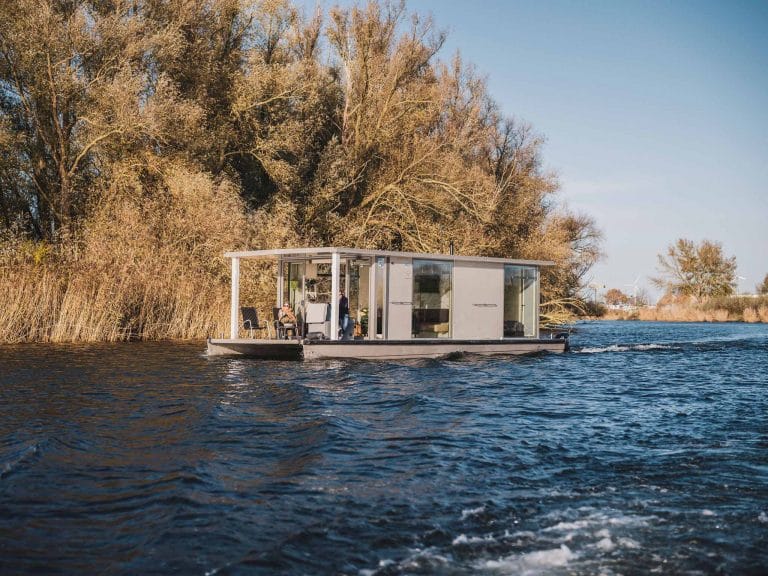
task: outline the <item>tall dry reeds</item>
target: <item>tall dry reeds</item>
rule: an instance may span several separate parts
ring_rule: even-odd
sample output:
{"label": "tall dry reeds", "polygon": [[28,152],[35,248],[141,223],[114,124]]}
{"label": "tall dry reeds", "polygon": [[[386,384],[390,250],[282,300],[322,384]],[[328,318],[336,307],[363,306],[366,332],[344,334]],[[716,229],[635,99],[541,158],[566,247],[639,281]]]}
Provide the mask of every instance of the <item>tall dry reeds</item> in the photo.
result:
{"label": "tall dry reeds", "polygon": [[646,308],[638,310],[638,318],[641,320],[656,321],[679,322],[725,322],[733,320],[728,311],[723,309],[703,310],[694,306],[688,306],[675,305],[652,308]]}
{"label": "tall dry reeds", "polygon": [[[6,295],[0,310],[0,342],[118,341],[131,339],[200,338],[229,332],[229,260],[222,256],[227,250],[283,245],[290,239],[282,220],[279,224],[266,216],[266,211],[247,216],[236,188],[224,182],[217,183],[202,173],[175,169],[164,174],[162,192],[150,195],[124,194],[117,188],[96,208],[75,248],[59,254],[35,245],[25,251],[15,246],[0,252],[12,256],[0,261],[0,293]],[[241,303],[259,306],[264,314],[271,309],[274,292],[272,264],[259,262],[242,267]]]}
{"label": "tall dry reeds", "polygon": [[761,322],[764,323],[768,323],[768,306],[764,305],[762,306],[758,306],[745,308],[743,315],[744,322],[753,323]]}
{"label": "tall dry reeds", "polygon": [[733,321],[756,322],[768,322],[768,297],[724,297],[709,300],[703,303],[685,300],[675,301],[651,308],[641,308],[630,311],[609,311],[605,317],[611,319],[680,322],[724,322]]}

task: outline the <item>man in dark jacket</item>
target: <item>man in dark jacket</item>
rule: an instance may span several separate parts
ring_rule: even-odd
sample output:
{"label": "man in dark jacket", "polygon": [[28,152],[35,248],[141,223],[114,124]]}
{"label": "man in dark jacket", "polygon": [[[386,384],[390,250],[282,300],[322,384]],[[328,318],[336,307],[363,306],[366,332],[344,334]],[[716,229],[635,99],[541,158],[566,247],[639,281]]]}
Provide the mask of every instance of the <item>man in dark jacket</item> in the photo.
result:
{"label": "man in dark jacket", "polygon": [[339,308],[339,325],[340,335],[345,335],[349,320],[349,304],[348,299],[345,295],[343,290],[340,291]]}

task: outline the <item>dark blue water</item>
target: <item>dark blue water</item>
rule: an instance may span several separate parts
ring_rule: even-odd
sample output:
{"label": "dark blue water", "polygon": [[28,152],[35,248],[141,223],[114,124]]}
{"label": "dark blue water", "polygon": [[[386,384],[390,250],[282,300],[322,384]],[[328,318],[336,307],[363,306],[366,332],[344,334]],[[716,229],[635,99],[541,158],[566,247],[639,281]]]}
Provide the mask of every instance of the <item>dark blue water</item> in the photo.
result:
{"label": "dark blue water", "polygon": [[768,567],[768,325],[627,323],[578,324],[573,353],[532,357],[405,362],[265,362],[204,357],[202,343],[0,347],[0,573],[221,574],[703,574],[760,574]]}

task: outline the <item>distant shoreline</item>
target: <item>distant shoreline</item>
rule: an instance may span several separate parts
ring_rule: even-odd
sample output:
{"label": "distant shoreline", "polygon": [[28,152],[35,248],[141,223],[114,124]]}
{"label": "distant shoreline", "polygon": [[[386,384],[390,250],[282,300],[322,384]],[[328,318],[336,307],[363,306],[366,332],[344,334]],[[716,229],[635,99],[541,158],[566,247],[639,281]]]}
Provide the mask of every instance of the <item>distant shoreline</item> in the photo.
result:
{"label": "distant shoreline", "polygon": [[603,315],[590,317],[597,320],[626,320],[678,322],[725,322],[768,323],[768,294],[757,297],[727,297],[712,299],[702,303],[674,303],[652,307],[641,307],[624,310],[607,310]]}

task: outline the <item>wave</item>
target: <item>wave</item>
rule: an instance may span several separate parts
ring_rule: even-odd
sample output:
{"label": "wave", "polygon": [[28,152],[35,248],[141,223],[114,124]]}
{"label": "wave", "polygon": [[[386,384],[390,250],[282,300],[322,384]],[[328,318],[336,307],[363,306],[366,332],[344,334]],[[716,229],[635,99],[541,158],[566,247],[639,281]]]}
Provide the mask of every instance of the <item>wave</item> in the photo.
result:
{"label": "wave", "polygon": [[530,575],[548,573],[551,569],[565,567],[571,561],[579,557],[563,543],[559,548],[535,551],[493,560],[487,560],[479,564],[477,568],[508,573]]}
{"label": "wave", "polygon": [[623,345],[615,344],[603,347],[586,347],[578,349],[572,349],[573,353],[587,354],[591,354],[611,352],[621,352],[667,350],[681,350],[682,346],[675,344],[659,344],[652,343],[646,344]]}
{"label": "wave", "polygon": [[32,442],[31,444],[25,445],[19,449],[8,455],[3,457],[0,461],[0,479],[7,477],[19,468],[28,460],[38,454],[40,447],[40,442]]}
{"label": "wave", "polygon": [[461,516],[461,520],[464,520],[470,517],[475,516],[482,514],[486,509],[484,505],[479,507],[470,509],[466,509],[462,510]]}

